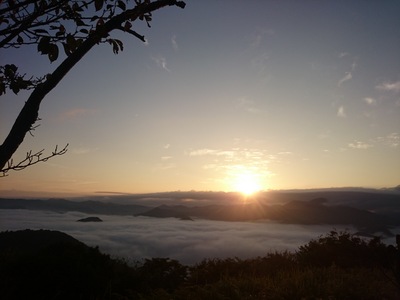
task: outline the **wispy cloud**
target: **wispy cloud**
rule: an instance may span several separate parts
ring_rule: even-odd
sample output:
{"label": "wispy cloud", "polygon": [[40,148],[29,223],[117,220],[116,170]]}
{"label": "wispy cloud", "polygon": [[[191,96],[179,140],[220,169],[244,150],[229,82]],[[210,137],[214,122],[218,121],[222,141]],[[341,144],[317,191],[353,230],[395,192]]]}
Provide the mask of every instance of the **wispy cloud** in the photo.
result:
{"label": "wispy cloud", "polygon": [[349,53],[347,52],[343,52],[339,53],[338,57],[341,58],[342,58],[349,55]]}
{"label": "wispy cloud", "polygon": [[172,46],[175,51],[178,51],[179,49],[178,42],[177,44],[177,39],[176,35],[173,35],[171,39]]}
{"label": "wispy cloud", "polygon": [[[248,148],[217,149],[204,148],[187,152],[187,155],[194,157],[203,157],[203,164],[202,168],[205,170],[213,170],[215,175],[217,172],[221,172],[218,178],[226,183],[230,181],[229,178],[236,176],[240,173],[246,172],[250,172],[262,178],[271,177],[273,174],[270,170],[269,165],[272,161],[277,162],[277,156],[272,155],[264,149]],[[286,153],[283,155],[287,155],[290,153]]]}
{"label": "wispy cloud", "polygon": [[168,149],[172,146],[169,144],[170,143],[166,144],[163,146],[164,149]]}
{"label": "wispy cloud", "polygon": [[176,164],[174,163],[160,163],[162,164],[157,164],[155,168],[155,171],[162,170],[167,170],[171,169],[176,168]]}
{"label": "wispy cloud", "polygon": [[350,72],[346,72],[345,76],[342,77],[338,82],[338,87],[340,87],[343,83],[352,79],[352,73]]}
{"label": "wispy cloud", "polygon": [[351,148],[356,149],[360,149],[362,150],[367,149],[373,147],[373,146],[374,145],[363,142],[359,141],[355,141],[353,142],[348,144],[348,147]]}
{"label": "wispy cloud", "polygon": [[169,68],[167,66],[167,62],[165,57],[160,56],[154,57],[153,55],[152,59],[157,65],[158,66],[167,71],[167,72],[171,72]]}
{"label": "wispy cloud", "polygon": [[377,102],[374,98],[368,97],[366,97],[363,99],[365,103],[372,106],[377,104]]}
{"label": "wispy cloud", "polygon": [[200,156],[213,154],[217,151],[215,150],[204,148],[205,149],[200,149],[191,151],[189,152],[189,156]]}
{"label": "wispy cloud", "polygon": [[356,67],[357,67],[357,63],[354,61],[351,66],[351,71],[355,71]]}
{"label": "wispy cloud", "polygon": [[346,117],[345,109],[343,105],[339,107],[337,112],[337,116],[339,117],[343,117],[342,118]]}
{"label": "wispy cloud", "polygon": [[265,76],[267,72],[266,73],[267,67],[267,62],[269,59],[269,55],[265,52],[261,54],[254,57],[251,61],[251,66],[259,76]]}
{"label": "wispy cloud", "polygon": [[164,156],[160,158],[162,159],[161,160],[165,161],[168,160],[172,159],[172,156]]}
{"label": "wispy cloud", "polygon": [[262,43],[262,42],[266,36],[274,35],[275,33],[276,32],[272,29],[257,29],[255,33],[252,38],[252,41],[250,45],[251,48],[258,48]]}
{"label": "wispy cloud", "polygon": [[241,97],[243,98],[239,98],[238,101],[237,107],[243,109],[248,112],[251,113],[255,114],[260,112],[262,111],[255,106],[255,102],[252,100],[247,99],[246,97]]}
{"label": "wispy cloud", "polygon": [[398,82],[385,82],[380,84],[375,87],[376,89],[384,91],[388,91],[397,93],[400,92],[400,81],[396,81]]}
{"label": "wispy cloud", "polygon": [[393,132],[395,133],[391,133],[386,136],[380,137],[378,137],[378,141],[382,143],[391,147],[398,147],[400,144],[400,133],[399,133]]}
{"label": "wispy cloud", "polygon": [[96,110],[94,109],[78,108],[74,108],[69,110],[68,110],[61,113],[59,117],[59,119],[63,121],[67,120],[71,120],[83,117],[90,115],[92,115],[96,113]]}
{"label": "wispy cloud", "polygon": [[78,155],[82,155],[94,152],[98,150],[98,148],[81,147],[77,148],[74,148],[72,151],[72,153]]}

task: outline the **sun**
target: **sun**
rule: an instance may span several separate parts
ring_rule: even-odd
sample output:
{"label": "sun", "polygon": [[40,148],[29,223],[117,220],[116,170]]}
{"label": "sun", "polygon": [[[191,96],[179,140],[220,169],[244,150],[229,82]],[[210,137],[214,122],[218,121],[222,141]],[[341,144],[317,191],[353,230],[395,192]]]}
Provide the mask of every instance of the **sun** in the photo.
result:
{"label": "sun", "polygon": [[233,188],[237,191],[245,195],[245,196],[249,196],[261,190],[261,186],[259,181],[259,177],[255,174],[248,172],[244,172],[237,175],[236,176],[234,181]]}

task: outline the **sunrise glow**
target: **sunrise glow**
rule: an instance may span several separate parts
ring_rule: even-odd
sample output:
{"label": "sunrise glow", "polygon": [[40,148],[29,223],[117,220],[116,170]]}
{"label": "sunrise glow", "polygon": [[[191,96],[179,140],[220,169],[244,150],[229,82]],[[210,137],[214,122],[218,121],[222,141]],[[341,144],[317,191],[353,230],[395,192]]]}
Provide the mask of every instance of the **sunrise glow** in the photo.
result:
{"label": "sunrise glow", "polygon": [[261,190],[261,186],[259,182],[259,176],[250,172],[239,173],[235,178],[234,183],[234,190],[239,192],[247,196],[251,195],[260,190]]}

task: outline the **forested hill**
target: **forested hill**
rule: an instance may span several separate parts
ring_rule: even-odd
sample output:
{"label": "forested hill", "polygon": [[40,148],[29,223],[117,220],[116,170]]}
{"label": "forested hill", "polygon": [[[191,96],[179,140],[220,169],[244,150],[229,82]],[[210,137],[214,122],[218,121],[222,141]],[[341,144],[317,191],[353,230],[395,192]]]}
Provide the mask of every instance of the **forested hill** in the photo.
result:
{"label": "forested hill", "polygon": [[0,232],[0,284],[1,298],[9,300],[26,299],[109,299],[175,300],[232,299],[270,299],[384,299],[391,300],[400,299],[400,269],[399,246],[384,245],[379,238],[365,240],[347,232],[331,232],[302,246],[295,252],[268,253],[268,248],[265,256],[246,259],[231,258],[221,259],[205,259],[196,265],[190,266],[183,265],[178,261],[167,258],[147,258],[141,261],[128,263],[121,259],[113,258],[100,252],[98,248],[92,248],[61,232],[42,230],[37,231],[26,230],[14,232]]}

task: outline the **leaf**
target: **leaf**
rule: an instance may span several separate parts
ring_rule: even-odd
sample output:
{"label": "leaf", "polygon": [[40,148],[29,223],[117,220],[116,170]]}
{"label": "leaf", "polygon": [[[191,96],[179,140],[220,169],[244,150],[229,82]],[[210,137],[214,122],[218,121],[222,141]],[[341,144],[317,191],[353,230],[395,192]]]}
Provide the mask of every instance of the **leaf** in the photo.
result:
{"label": "leaf", "polygon": [[19,35],[17,39],[17,42],[20,44],[24,43],[23,42],[23,38]]}
{"label": "leaf", "polygon": [[17,95],[20,90],[19,86],[15,83],[17,82],[12,82],[10,85],[11,90]]}
{"label": "leaf", "polygon": [[123,48],[123,45],[121,41],[116,39],[110,39],[112,38],[108,39],[107,40],[107,41],[109,44],[113,46],[113,50],[114,54],[118,54],[121,49],[122,52]]}
{"label": "leaf", "polygon": [[119,0],[117,3],[117,6],[124,11],[126,10],[126,5],[123,1]]}
{"label": "leaf", "polygon": [[97,11],[101,10],[104,4],[104,0],[95,0],[94,2],[96,11]]}
{"label": "leaf", "polygon": [[124,25],[124,29],[127,30],[129,30],[132,26],[131,22],[127,21],[126,21]]}
{"label": "leaf", "polygon": [[47,54],[49,53],[49,49],[50,39],[49,37],[42,37],[39,42],[38,45],[38,52],[40,52],[42,54]]}
{"label": "leaf", "polygon": [[34,32],[37,33],[43,33],[48,34],[48,31],[44,29],[38,28],[40,29],[35,29]]}
{"label": "leaf", "polygon": [[74,20],[76,21],[75,22],[77,26],[85,26],[86,24],[82,21],[83,20],[78,18]]}
{"label": "leaf", "polygon": [[72,9],[76,12],[80,12],[84,11],[79,5],[76,1],[72,6]]}
{"label": "leaf", "polygon": [[0,81],[0,96],[6,93],[6,87],[3,81]]}
{"label": "leaf", "polygon": [[115,39],[114,40],[118,45],[121,51],[123,51],[123,42],[121,40]]}
{"label": "leaf", "polygon": [[48,57],[51,62],[55,61],[56,60],[57,60],[59,54],[59,50],[57,45],[55,44],[50,44],[49,46],[49,50]]}
{"label": "leaf", "polygon": [[8,78],[14,78],[18,68],[13,64],[6,64],[4,67],[4,75]]}
{"label": "leaf", "polygon": [[71,53],[75,50],[77,45],[76,46],[76,41],[74,37],[70,34],[68,34],[66,40],[66,42],[70,51],[71,51]]}

